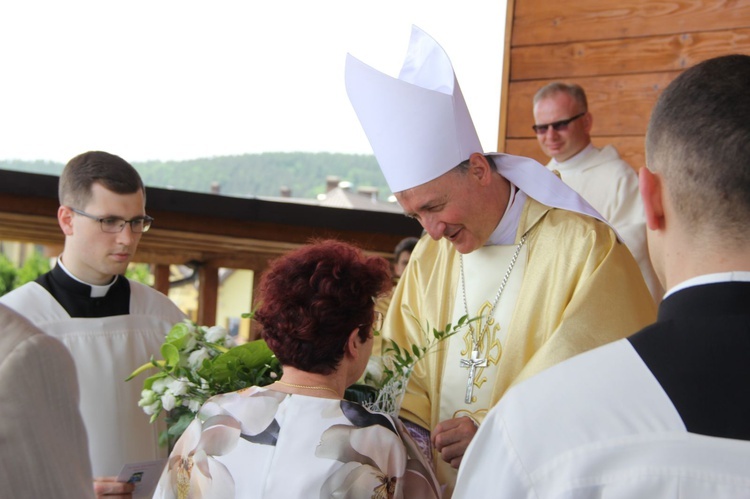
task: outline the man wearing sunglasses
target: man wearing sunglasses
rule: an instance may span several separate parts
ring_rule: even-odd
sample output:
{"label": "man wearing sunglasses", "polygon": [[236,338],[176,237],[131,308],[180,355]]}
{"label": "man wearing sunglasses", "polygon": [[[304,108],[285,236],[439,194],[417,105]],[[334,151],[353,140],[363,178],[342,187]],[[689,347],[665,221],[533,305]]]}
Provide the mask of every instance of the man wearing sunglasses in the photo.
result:
{"label": "man wearing sunglasses", "polygon": [[657,302],[661,300],[663,292],[648,257],[643,205],[638,190],[638,177],[632,167],[621,159],[616,149],[610,144],[600,150],[592,145],[590,135],[594,119],[589,111],[585,92],[579,85],[553,82],[540,89],[533,98],[533,110],[535,123],[532,127],[543,151],[552,160],[546,165],[549,169],[558,171],[562,180],[581,195],[615,227],[637,261],[652,295]]}
{"label": "man wearing sunglasses", "polygon": [[750,371],[750,142],[750,94],[746,91],[750,75],[750,55],[728,55],[704,61],[682,73],[663,90],[651,114],[645,145],[647,165],[639,171],[640,189],[645,202],[650,256],[667,292],[660,305],[656,322],[627,338],[571,358],[510,389],[503,399],[491,410],[467,452],[459,473],[456,496],[464,498],[530,497],[543,498],[696,498],[729,499],[750,497],[750,399],[746,396]]}
{"label": "man wearing sunglasses", "polygon": [[[153,289],[124,277],[128,264],[133,258],[143,232],[148,230],[153,219],[145,213],[145,188],[137,171],[120,157],[102,151],[92,151],[77,156],[68,162],[60,177],[58,221],[65,236],[64,248],[56,266],[48,273],[2,297],[1,302],[25,316],[44,332],[61,340],[70,351],[75,362],[80,390],[80,408],[88,435],[89,449],[94,476],[115,476],[125,463],[166,458],[166,449],[160,449],[157,442],[160,427],[151,424],[138,406],[141,388],[140,384],[123,381],[134,368],[149,361],[152,354],[158,351],[171,326],[185,317],[167,297]],[[56,415],[50,414],[48,419],[53,423]]]}

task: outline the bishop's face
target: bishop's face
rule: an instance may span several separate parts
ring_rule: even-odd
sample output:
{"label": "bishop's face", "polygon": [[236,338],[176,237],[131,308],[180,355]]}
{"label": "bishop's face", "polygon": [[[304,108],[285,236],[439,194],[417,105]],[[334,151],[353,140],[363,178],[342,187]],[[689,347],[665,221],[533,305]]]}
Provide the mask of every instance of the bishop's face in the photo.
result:
{"label": "bishop's face", "polygon": [[499,207],[495,207],[499,199],[490,198],[492,190],[488,187],[489,176],[494,174],[488,168],[477,172],[471,164],[467,172],[450,171],[431,181],[416,187],[394,194],[407,215],[417,220],[434,241],[444,237],[452,243],[458,252],[467,254],[481,247],[485,244],[496,227],[502,214]]}

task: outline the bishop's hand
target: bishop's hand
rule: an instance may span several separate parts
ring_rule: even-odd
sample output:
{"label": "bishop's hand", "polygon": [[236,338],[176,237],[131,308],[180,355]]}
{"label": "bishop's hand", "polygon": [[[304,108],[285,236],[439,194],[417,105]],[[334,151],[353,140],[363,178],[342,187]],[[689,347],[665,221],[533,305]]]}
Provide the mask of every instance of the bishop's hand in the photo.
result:
{"label": "bishop's hand", "polygon": [[462,417],[447,420],[440,422],[435,428],[432,433],[432,438],[433,444],[442,459],[451,465],[453,468],[458,469],[464,454],[468,446],[478,429],[474,421],[468,417]]}

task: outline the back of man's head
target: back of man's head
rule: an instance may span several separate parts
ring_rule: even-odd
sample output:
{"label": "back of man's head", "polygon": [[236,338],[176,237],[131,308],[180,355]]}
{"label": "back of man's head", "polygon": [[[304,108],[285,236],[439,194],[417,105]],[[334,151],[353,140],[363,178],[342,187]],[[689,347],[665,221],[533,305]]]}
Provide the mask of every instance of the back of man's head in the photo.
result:
{"label": "back of man's head", "polygon": [[666,88],[659,98],[651,117],[646,138],[646,157],[648,169],[661,175],[670,194],[670,199],[685,227],[690,227],[699,233],[721,238],[725,243],[732,242],[747,243],[750,239],[750,130],[750,94],[747,89],[750,78],[750,55],[731,55],[708,60],[685,71]]}
{"label": "back of man's head", "polygon": [[131,194],[137,192],[139,189],[145,193],[144,185],[137,171],[126,161],[118,156],[101,151],[91,151],[79,155],[70,160],[65,167],[60,177],[58,192],[60,204],[83,209],[91,199],[91,188],[94,183],[98,183],[110,191],[120,194]]}

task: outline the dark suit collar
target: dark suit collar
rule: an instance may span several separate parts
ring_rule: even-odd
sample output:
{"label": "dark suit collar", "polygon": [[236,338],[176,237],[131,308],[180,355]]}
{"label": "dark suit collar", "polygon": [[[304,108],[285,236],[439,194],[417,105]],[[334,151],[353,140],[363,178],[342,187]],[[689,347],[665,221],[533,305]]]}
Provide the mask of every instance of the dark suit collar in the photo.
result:
{"label": "dark suit collar", "polygon": [[657,321],[663,322],[695,315],[705,316],[706,314],[722,316],[750,312],[750,282],[732,281],[698,285],[679,290],[662,301],[659,307]]}
{"label": "dark suit collar", "polygon": [[657,322],[632,336],[628,340],[669,397],[689,432],[718,437],[750,440],[750,396],[747,388],[750,384],[750,282],[724,282],[690,287],[671,294],[660,304]]}

